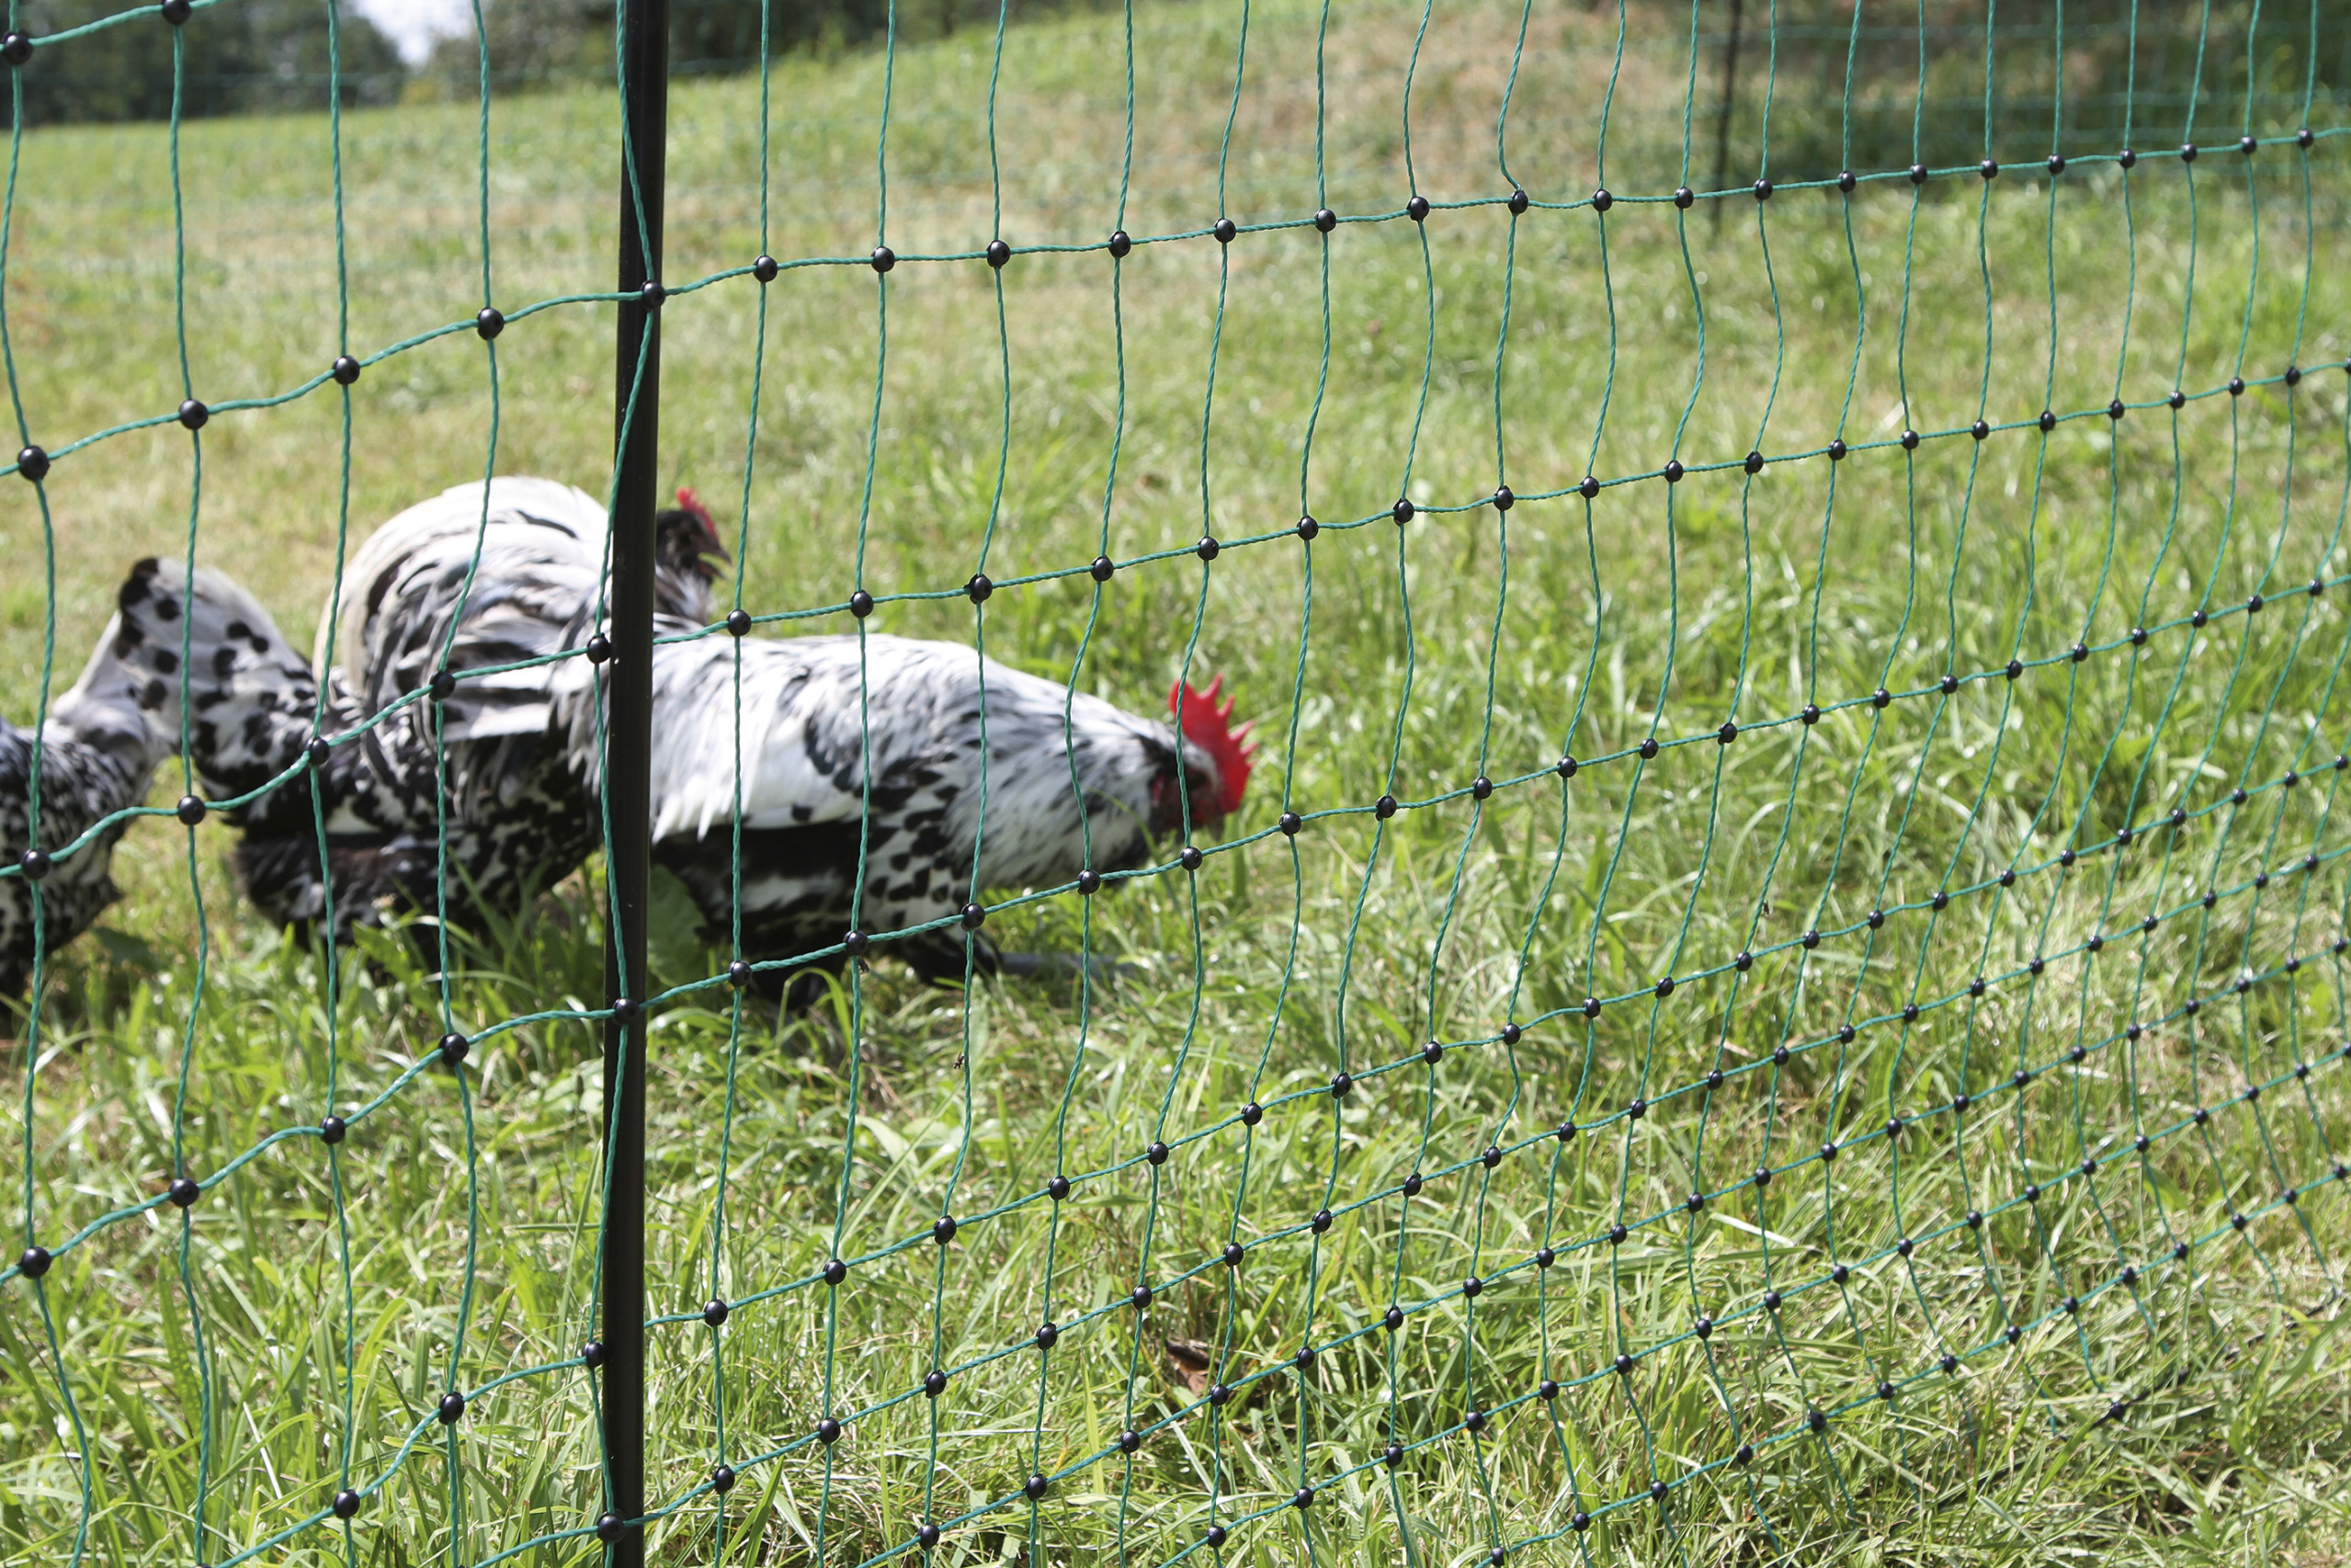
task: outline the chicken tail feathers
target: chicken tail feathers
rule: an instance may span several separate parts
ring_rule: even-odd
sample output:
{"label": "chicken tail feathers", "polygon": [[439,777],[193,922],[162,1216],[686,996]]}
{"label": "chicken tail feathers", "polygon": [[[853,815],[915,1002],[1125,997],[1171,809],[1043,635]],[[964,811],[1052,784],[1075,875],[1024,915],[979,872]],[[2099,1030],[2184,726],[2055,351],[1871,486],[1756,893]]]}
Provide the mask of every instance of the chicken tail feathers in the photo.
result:
{"label": "chicken tail feathers", "polygon": [[76,686],[61,699],[52,716],[87,742],[107,746],[133,760],[140,775],[181,747],[183,694],[190,704],[186,729],[191,761],[210,790],[237,794],[258,787],[293,764],[310,733],[317,691],[307,664],[292,652],[266,609],[243,586],[218,572],[200,568],[191,576],[177,560],[149,558],[135,564],[117,594],[117,609]]}

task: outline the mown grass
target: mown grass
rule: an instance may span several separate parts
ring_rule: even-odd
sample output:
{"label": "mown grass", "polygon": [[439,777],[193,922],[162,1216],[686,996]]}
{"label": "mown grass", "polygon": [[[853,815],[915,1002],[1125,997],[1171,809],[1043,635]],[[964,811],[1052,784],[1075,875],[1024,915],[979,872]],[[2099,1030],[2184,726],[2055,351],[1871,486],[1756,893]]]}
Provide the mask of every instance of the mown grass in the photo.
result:
{"label": "mown grass", "polygon": [[[1535,17],[1496,170],[1493,139],[1520,17],[1482,4],[1439,14],[1412,74],[1413,180],[1440,206],[1407,222],[1402,92],[1421,13],[1373,4],[1328,20],[1323,187],[1315,183],[1315,11],[1255,7],[1227,166],[1218,173],[1243,12],[1222,4],[1138,13],[1134,170],[1120,208],[1127,40],[1119,17],[1062,17],[1008,34],[994,107],[1005,236],[1027,246],[1339,212],[1387,222],[1145,243],[1115,271],[1100,251],[963,261],[993,233],[985,33],[900,52],[890,77],[889,227],[875,226],[880,58],[778,68],[763,236],[755,82],[695,83],[673,98],[671,278],[891,244],[907,260],[726,278],[664,308],[664,461],[733,516],[748,494],[744,602],[772,614],[881,596],[875,628],[960,639],[1146,710],[1179,670],[1222,670],[1266,741],[1248,802],[1204,868],[998,911],[1003,946],[1082,962],[962,993],[919,987],[886,960],[803,1018],[683,989],[653,1021],[654,1437],[658,1561],[861,1562],[959,1515],[936,1559],[1166,1562],[1222,1519],[1246,1562],[1539,1561],[2332,1561],[2345,1550],[2346,1393],[2338,1350],[2345,1086],[2338,689],[2345,574],[2345,397],[2340,372],[2278,376],[2345,355],[2341,144],[2116,168],[1802,190],[1676,215],[1687,48],[1674,17],[1637,14],[1619,71],[1611,15]],[[328,1112],[354,1117],[347,1142],[284,1137],[178,1212],[150,1206],[1,1288],[0,1532],[12,1558],[217,1564],[364,1485],[365,1507],[264,1555],[376,1562],[593,1560],[599,1489],[590,1376],[600,1098],[596,1024],[551,1016],[484,1036],[460,1075],[418,1064],[443,1030],[438,985],[391,938],[347,961],[330,1018],[316,960],[253,926],[221,871],[221,831],[141,824],[119,858],[124,906],[59,964],[26,1075],[31,1235],[47,1244]],[[211,401],[275,391],[480,305],[471,108],[345,117],[351,325],[340,340],[324,121],[216,121],[181,132],[190,373]],[[7,277],[10,338],[34,436],[51,444],[178,403],[167,147],[149,128],[28,137]],[[346,405],[326,391],[207,427],[197,553],[248,580],[301,638],[334,573]],[[611,107],[585,92],[493,106],[491,296],[504,307],[608,283]],[[348,401],[351,532],[489,462],[491,353],[461,333],[372,365]],[[62,663],[85,647],[129,560],[187,542],[188,438],[161,429],[109,437],[52,475]],[[576,305],[518,319],[495,345],[496,466],[596,484],[608,460],[608,314]],[[594,1007],[602,986],[592,880],[461,944],[448,1003],[460,1028]],[[986,604],[892,597],[1184,548],[1203,533],[1264,541],[1002,590]],[[1819,449],[1839,435],[1857,451],[1490,507],[1482,497]],[[0,662],[14,714],[31,709],[45,606],[19,581]],[[721,962],[668,920],[655,978],[688,987]],[[12,489],[0,525],[20,562],[42,545],[29,491]],[[1507,214],[1512,179],[1546,202],[1615,185],[1619,206]],[[430,1415],[446,1387],[478,1392],[451,1437]],[[1775,110],[1807,146],[1834,104]],[[694,1489],[722,1458],[741,1475],[724,1506]]]}

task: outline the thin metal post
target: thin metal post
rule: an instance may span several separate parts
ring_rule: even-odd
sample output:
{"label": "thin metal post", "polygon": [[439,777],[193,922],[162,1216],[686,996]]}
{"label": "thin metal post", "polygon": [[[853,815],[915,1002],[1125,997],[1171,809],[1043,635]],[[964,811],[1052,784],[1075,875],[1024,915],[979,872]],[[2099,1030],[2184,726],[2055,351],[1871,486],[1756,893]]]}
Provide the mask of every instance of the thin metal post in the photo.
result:
{"label": "thin metal post", "polygon": [[[609,635],[614,655],[604,670],[608,698],[605,790],[609,837],[607,848],[611,914],[607,953],[608,992],[614,999],[645,995],[650,834],[651,675],[659,398],[659,295],[644,286],[660,276],[665,153],[668,0],[624,0],[620,45],[624,134],[619,241],[619,289],[642,297],[619,306],[616,364],[617,475],[614,494]],[[605,1362],[601,1400],[609,1508],[624,1525],[645,1515],[644,1230],[645,1024],[640,1008],[623,1004],[607,1024],[606,1056],[609,1138],[603,1290]],[[608,1568],[642,1568],[642,1528],[623,1528],[608,1548]]]}
{"label": "thin metal post", "polygon": [[[1729,135],[1734,106],[1743,17],[1743,0],[1731,0],[1728,40],[1724,60],[1721,106],[1718,114],[1712,189],[1724,190],[1727,177]],[[1710,215],[1713,227],[1719,232],[1724,202],[1719,199],[1711,203]]]}

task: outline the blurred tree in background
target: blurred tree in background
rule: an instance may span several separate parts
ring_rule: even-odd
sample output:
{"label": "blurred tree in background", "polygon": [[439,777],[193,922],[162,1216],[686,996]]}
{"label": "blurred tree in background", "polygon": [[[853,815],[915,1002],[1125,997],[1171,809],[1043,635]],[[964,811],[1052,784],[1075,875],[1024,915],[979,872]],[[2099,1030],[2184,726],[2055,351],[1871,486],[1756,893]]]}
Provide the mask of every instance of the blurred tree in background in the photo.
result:
{"label": "blurred tree in background", "polygon": [[[614,21],[611,0],[483,0],[483,17],[493,77],[498,81],[609,73],[613,58]],[[673,73],[686,74],[742,70],[755,65],[762,53],[763,0],[671,0]],[[768,52],[835,51],[879,40],[892,20],[890,0],[768,0],[765,22]],[[898,0],[896,20],[899,40],[911,43],[943,37],[962,26],[995,22],[996,0]],[[479,74],[480,43],[469,35],[438,42],[426,71],[449,91],[471,94]],[[1107,0],[1010,0],[1011,15],[1035,14]]]}
{"label": "blurred tree in background", "polygon": [[[324,108],[329,81],[330,15],[325,0],[240,0],[199,10],[176,29],[150,9],[119,24],[37,51],[21,72],[26,124],[167,119],[173,106],[175,35],[184,51],[181,77],[182,114],[187,118]],[[346,107],[396,102],[406,73],[393,45],[373,24],[346,7],[334,23],[339,37],[341,96]],[[21,0],[14,14],[17,29],[38,39],[125,11],[122,0]]]}
{"label": "blurred tree in background", "polygon": [[450,96],[469,96],[476,90],[482,46],[486,41],[491,70],[496,81],[596,74],[609,80],[614,56],[614,9],[611,0],[483,0],[483,35],[465,34],[437,40],[424,74],[440,82]]}

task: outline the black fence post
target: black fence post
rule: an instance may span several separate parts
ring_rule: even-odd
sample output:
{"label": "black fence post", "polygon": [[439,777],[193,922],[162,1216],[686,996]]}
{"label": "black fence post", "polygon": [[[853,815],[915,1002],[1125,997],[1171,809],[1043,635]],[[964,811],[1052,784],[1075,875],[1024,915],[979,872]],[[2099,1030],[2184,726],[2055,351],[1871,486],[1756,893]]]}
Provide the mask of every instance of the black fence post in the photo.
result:
{"label": "black fence post", "polygon": [[[646,965],[650,831],[651,672],[659,395],[659,287],[664,173],[668,0],[624,0],[620,50],[623,154],[619,234],[619,289],[641,298],[619,305],[616,363],[617,474],[610,522],[613,533],[605,799],[608,812],[608,870],[611,911],[607,956],[608,990],[612,998],[642,999],[648,988]],[[606,1056],[609,1138],[603,1291],[605,1365],[601,1403],[610,1510],[624,1525],[645,1515],[644,1224],[645,1024],[641,1008],[622,1003],[607,1024]],[[642,1568],[642,1528],[621,1528],[608,1550],[610,1568]]]}

